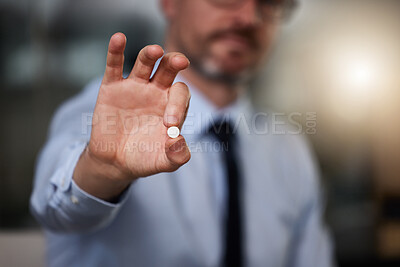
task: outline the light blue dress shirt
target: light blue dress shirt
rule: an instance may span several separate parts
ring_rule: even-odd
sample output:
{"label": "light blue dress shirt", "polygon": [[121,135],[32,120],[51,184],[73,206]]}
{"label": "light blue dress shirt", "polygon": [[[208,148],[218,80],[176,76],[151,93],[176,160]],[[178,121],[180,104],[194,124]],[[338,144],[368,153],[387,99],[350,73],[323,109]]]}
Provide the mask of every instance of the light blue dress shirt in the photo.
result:
{"label": "light blue dress shirt", "polygon": [[[31,202],[31,211],[44,228],[47,240],[47,258],[49,266],[220,266],[224,239],[223,223],[226,197],[225,172],[222,162],[219,143],[203,133],[212,123],[222,117],[229,118],[234,124],[238,136],[243,185],[245,239],[244,244],[246,266],[297,267],[332,267],[332,250],[330,240],[321,218],[322,208],[317,174],[312,156],[302,136],[291,134],[290,127],[283,131],[276,132],[271,128],[270,115],[255,113],[245,95],[227,109],[218,110],[192,85],[186,81],[190,89],[192,96],[187,118],[182,131],[192,153],[191,160],[174,173],[162,173],[135,181],[116,204],[106,202],[86,193],[75,184],[72,178],[74,168],[90,137],[91,116],[94,108],[101,80],[94,80],[80,94],[63,104],[56,113],[51,123],[48,140],[38,159]],[[184,81],[178,75],[177,81]]]}

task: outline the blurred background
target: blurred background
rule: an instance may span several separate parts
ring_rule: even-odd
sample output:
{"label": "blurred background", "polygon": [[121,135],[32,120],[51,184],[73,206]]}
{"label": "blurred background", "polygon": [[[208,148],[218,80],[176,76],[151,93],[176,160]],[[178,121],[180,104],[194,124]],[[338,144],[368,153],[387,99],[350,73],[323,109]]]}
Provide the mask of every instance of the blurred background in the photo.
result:
{"label": "blurred background", "polygon": [[[260,108],[270,107],[287,114],[295,111],[304,115],[296,117],[307,127],[307,111],[316,114],[317,131],[309,135],[318,158],[327,199],[326,220],[331,230],[335,243],[338,266],[400,266],[400,29],[400,0],[300,0],[301,4],[291,20],[282,25],[282,32],[268,63],[252,89],[254,101]],[[108,40],[113,32],[122,31],[128,36],[127,67],[131,66],[139,49],[150,43],[162,44],[164,21],[158,7],[158,0],[84,0],[78,1],[56,0],[0,0],[0,118],[2,130],[0,136],[0,266],[43,266],[44,242],[38,225],[29,214],[28,205],[36,156],[45,140],[50,117],[61,102],[80,91],[87,82],[103,73]]]}

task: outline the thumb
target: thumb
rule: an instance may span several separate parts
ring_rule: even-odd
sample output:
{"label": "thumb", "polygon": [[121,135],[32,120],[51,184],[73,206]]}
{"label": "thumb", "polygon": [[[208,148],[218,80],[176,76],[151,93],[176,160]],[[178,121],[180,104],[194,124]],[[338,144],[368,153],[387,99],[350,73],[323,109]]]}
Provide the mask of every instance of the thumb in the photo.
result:
{"label": "thumb", "polygon": [[166,155],[168,159],[174,170],[178,169],[181,166],[189,161],[191,157],[191,154],[186,142],[183,136],[182,137],[181,135],[176,138],[172,139],[172,138],[167,139],[165,146],[166,151]]}

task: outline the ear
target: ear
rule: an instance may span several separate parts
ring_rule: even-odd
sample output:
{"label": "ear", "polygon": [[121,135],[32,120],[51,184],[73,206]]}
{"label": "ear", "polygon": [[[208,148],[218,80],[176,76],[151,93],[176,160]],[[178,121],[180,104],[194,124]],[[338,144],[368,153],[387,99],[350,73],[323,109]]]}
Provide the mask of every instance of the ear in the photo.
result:
{"label": "ear", "polygon": [[171,20],[174,16],[176,12],[176,4],[177,4],[175,0],[160,0],[161,8],[167,20]]}

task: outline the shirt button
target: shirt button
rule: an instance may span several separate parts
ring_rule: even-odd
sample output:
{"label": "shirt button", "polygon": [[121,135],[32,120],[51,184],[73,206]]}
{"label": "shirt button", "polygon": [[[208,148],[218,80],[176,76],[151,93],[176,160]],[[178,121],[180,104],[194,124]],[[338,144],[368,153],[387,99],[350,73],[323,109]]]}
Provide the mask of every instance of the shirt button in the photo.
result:
{"label": "shirt button", "polygon": [[71,198],[70,197],[72,203],[74,204],[78,204],[79,202],[78,198],[76,196],[72,195]]}

